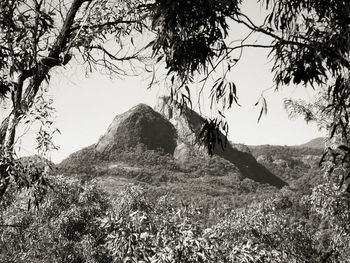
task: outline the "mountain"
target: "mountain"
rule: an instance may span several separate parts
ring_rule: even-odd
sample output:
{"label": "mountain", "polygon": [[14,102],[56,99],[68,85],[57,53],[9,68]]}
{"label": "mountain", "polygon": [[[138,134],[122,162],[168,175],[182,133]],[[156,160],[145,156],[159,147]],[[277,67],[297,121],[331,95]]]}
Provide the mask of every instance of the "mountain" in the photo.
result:
{"label": "mountain", "polygon": [[141,184],[148,188],[151,195],[160,196],[169,193],[178,200],[189,200],[194,198],[206,206],[208,202],[222,202],[235,203],[238,207],[256,199],[256,195],[246,196],[261,190],[258,198],[263,198],[266,194],[288,184],[273,174],[255,159],[250,153],[248,148],[241,145],[233,146],[229,143],[224,150],[217,145],[212,156],[207,155],[206,146],[198,144],[199,136],[204,120],[199,114],[187,108],[180,109],[177,103],[171,104],[168,98],[161,98],[154,110],[146,104],[139,104],[128,111],[116,116],[110,125],[105,134],[101,136],[97,143],[83,149],[72,154],[58,165],[58,172],[70,176],[77,176],[85,180],[95,180],[111,194],[117,192],[129,183]]}
{"label": "mountain", "polygon": [[265,166],[272,172],[287,182],[295,189],[297,189],[305,194],[315,185],[322,180],[324,172],[319,164],[323,152],[323,148],[316,148],[297,146],[262,145],[257,146],[249,146],[251,152],[258,162]]}
{"label": "mountain", "polygon": [[95,147],[96,151],[104,155],[108,155],[118,150],[133,147],[135,147],[140,144],[145,145],[147,149],[153,150],[160,149],[165,153],[173,154],[176,146],[176,131],[172,125],[160,114],[153,110],[150,106],[143,104],[139,104],[128,111],[122,114],[116,116],[110,125],[106,133],[100,138]]}
{"label": "mountain", "polygon": [[312,148],[323,149],[325,146],[325,139],[327,139],[323,137],[320,137],[313,139],[308,142],[297,146],[298,147],[305,147]]}
{"label": "mountain", "polygon": [[[180,159],[184,162],[191,160],[192,156],[197,154],[206,155],[206,146],[199,144],[201,130],[205,121],[204,118],[194,111],[188,108],[181,107],[178,103],[170,101],[169,97],[161,97],[155,108],[159,112],[173,124],[177,132],[177,146],[174,152],[174,157]],[[243,177],[249,178],[257,182],[266,183],[278,187],[282,187],[287,184],[278,177],[273,174],[265,167],[256,161],[256,159],[250,154],[249,150],[242,150],[242,146],[235,146],[228,142],[224,150],[219,144],[215,145],[213,154],[219,156],[233,164],[240,172]],[[224,135],[220,133],[221,138],[224,138]]]}

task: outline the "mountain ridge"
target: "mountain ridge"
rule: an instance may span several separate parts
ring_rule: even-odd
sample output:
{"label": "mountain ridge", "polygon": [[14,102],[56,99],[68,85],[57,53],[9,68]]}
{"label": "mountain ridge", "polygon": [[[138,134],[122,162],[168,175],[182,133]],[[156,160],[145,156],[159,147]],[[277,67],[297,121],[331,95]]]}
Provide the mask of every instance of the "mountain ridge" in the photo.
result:
{"label": "mountain ridge", "polygon": [[[144,104],[140,104],[123,113],[116,116],[110,125],[105,134],[101,136],[97,143],[72,154],[65,160],[61,162],[61,167],[70,163],[73,170],[78,173],[81,166],[87,166],[94,171],[103,170],[103,166],[114,167],[118,167],[109,164],[118,163],[123,151],[137,147],[141,147],[140,154],[144,151],[154,150],[170,156],[176,163],[188,165],[185,162],[192,162],[196,158],[211,158],[206,152],[206,146],[199,144],[199,135],[205,119],[197,113],[188,108],[180,110],[175,103],[171,104],[167,99],[161,98],[154,111],[150,106]],[[234,166],[233,171],[240,173],[243,178],[248,178],[260,183],[266,183],[274,186],[280,188],[287,184],[280,178],[274,175],[270,172],[262,165],[247,151],[242,151],[228,143],[224,150],[219,145],[214,148],[214,155],[224,159]],[[134,158],[139,159],[136,155]]]}
{"label": "mountain ridge", "polygon": [[303,144],[297,145],[296,146],[296,147],[300,147],[317,148],[323,148],[325,147],[325,143],[326,139],[325,137],[319,137],[312,139],[309,141]]}

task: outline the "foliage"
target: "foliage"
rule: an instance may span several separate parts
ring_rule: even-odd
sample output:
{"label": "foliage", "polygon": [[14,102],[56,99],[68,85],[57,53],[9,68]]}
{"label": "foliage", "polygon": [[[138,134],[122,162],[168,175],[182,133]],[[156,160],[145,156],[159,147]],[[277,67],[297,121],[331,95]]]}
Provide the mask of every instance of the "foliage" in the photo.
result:
{"label": "foliage", "polygon": [[[3,120],[0,126],[0,142],[2,154],[9,158],[13,157],[16,138],[16,129],[26,116],[30,123],[31,117],[39,117],[33,112],[35,108],[42,111],[53,110],[50,101],[40,95],[45,82],[49,83],[53,68],[58,67],[64,67],[74,58],[83,62],[89,71],[96,69],[101,69],[109,74],[121,74],[136,73],[137,67],[123,65],[122,69],[118,63],[143,60],[142,48],[131,48],[122,52],[108,50],[112,47],[105,44],[115,36],[114,47],[120,51],[123,46],[123,42],[131,36],[131,31],[140,32],[144,28],[143,19],[143,10],[140,6],[141,1],[121,1],[115,2],[107,0],[98,1],[82,0],[67,1],[63,0],[33,0],[29,1],[17,0],[5,0],[0,3],[0,99],[10,104],[10,111],[8,117]],[[41,152],[58,148],[52,142],[53,134],[58,131],[53,128],[50,117],[40,115],[41,125],[37,138],[39,144],[38,151]]]}
{"label": "foliage", "polygon": [[[224,210],[222,206],[208,213],[192,203],[178,207],[169,196],[164,196],[150,206],[144,206],[148,199],[140,198],[140,188],[133,189],[137,193],[133,202],[134,209],[120,216],[113,216],[104,221],[110,233],[107,245],[117,261],[125,260],[129,262],[137,261],[154,262],[297,262],[311,261],[315,262],[324,261],[337,262],[346,260],[348,252],[345,247],[348,240],[343,231],[349,224],[348,218],[341,218],[328,217],[328,211],[320,216],[320,211],[317,207],[320,198],[327,197],[321,202],[326,209],[334,207],[334,203],[328,198],[330,193],[333,197],[335,202],[340,202],[341,206],[347,204],[346,198],[342,199],[326,184],[315,187],[312,195],[307,195],[302,198],[286,189],[261,202],[254,202],[250,205],[232,210]],[[208,225],[208,215],[218,213],[217,218]],[[332,232],[334,228],[330,226],[331,222],[340,224],[342,229],[338,228],[336,232]],[[344,211],[341,215],[347,214],[343,207],[337,211]],[[136,200],[141,200],[141,204]]]}
{"label": "foliage", "polygon": [[[270,50],[270,57],[273,63],[274,82],[277,90],[286,85],[298,85],[311,86],[320,90],[325,99],[323,115],[330,117],[327,128],[332,138],[337,133],[343,138],[339,144],[344,146],[336,154],[339,161],[347,164],[349,160],[348,125],[349,121],[349,74],[350,64],[349,57],[350,47],[349,40],[350,36],[348,15],[350,8],[350,4],[345,1],[339,1],[309,0],[305,1],[293,0],[265,0],[259,1],[263,15],[262,24],[256,24],[253,19],[240,10],[243,1],[204,1],[172,1],[172,5],[165,1],[159,0],[154,2],[150,9],[150,16],[157,34],[155,40],[150,43],[160,60],[164,55],[166,65],[169,70],[165,81],[171,90],[171,97],[175,99],[182,105],[192,105],[191,86],[197,79],[195,75],[203,76],[200,82],[202,86],[200,93],[195,95],[203,96],[203,90],[207,85],[211,85],[210,92],[211,108],[217,111],[217,116],[207,120],[202,132],[203,138],[210,153],[215,143],[220,143],[221,137],[216,135],[220,129],[227,135],[228,130],[225,118],[225,110],[230,109],[234,101],[238,105],[236,87],[229,76],[237,63],[242,57],[243,50],[250,48],[265,48]],[[234,39],[230,42],[228,24],[236,24],[242,25],[249,31],[244,39]],[[256,105],[261,104],[260,118],[262,113],[267,111],[266,100],[263,95]],[[299,111],[304,111],[307,121],[314,117],[303,107],[299,107]],[[253,42],[251,36],[264,35]],[[333,155],[331,150],[328,155]]]}
{"label": "foliage", "polygon": [[339,262],[346,261],[349,256],[349,251],[346,249],[348,245],[349,239],[350,222],[349,213],[350,204],[349,201],[349,194],[339,190],[339,182],[335,184],[333,180],[328,181],[315,187],[310,195],[303,198],[302,202],[308,204],[310,208],[310,213],[314,214],[314,220],[321,223],[320,228],[316,229],[315,234],[315,238],[317,241],[317,249],[323,253],[323,260],[337,261]]}
{"label": "foliage", "polygon": [[131,148],[119,151],[115,151],[107,159],[94,151],[94,146],[89,147],[75,153],[58,165],[57,174],[73,175],[86,181],[95,180],[104,186],[113,195],[123,185],[130,183],[141,184],[147,190],[147,194],[150,200],[155,200],[163,195],[169,194],[174,197],[175,203],[179,204],[182,202],[188,203],[197,202],[198,206],[206,210],[213,208],[218,204],[229,207],[241,207],[249,203],[254,200],[262,200],[272,192],[277,190],[275,187],[258,183],[244,177],[234,165],[228,161],[218,156],[193,156],[189,162],[179,163],[171,156],[158,151],[148,150],[140,144],[137,148]]}
{"label": "foliage", "polygon": [[[180,201],[172,192],[156,197],[149,195],[155,190],[131,184],[112,196],[104,194],[93,182],[85,183],[65,177],[50,177],[53,189],[45,193],[40,207],[28,209],[22,199],[25,192],[15,193],[11,202],[2,204],[0,216],[0,231],[1,237],[0,250],[1,260],[7,262],[131,262],[139,261],[150,262],[318,262],[339,262],[346,261],[348,257],[349,205],[347,194],[335,190],[333,183],[324,183],[315,187],[310,194],[302,195],[287,188],[277,192],[271,192],[261,199],[254,199],[240,207],[234,207],[221,199],[214,206],[205,208],[196,200]],[[261,194],[257,191],[256,198]]]}
{"label": "foliage", "polygon": [[[33,160],[15,159],[11,157],[7,157],[4,155],[0,155],[0,204],[3,200],[4,203],[11,201],[12,195],[14,193],[23,191],[25,188],[29,202],[28,205],[29,207],[32,201],[37,207],[44,193],[45,194],[49,186],[49,182],[47,180],[47,176],[52,168],[52,164],[50,165],[47,160],[39,158],[33,158]],[[10,194],[6,195],[6,190],[10,190]]]}
{"label": "foliage", "polygon": [[256,158],[261,155],[271,156],[272,159],[276,159],[275,156],[281,159],[291,159],[292,157],[313,156],[319,157],[323,154],[323,150],[324,149],[320,148],[298,147],[290,146],[266,145],[262,145],[258,146],[249,146],[249,148],[251,152]]}
{"label": "foliage", "polygon": [[96,219],[104,215],[107,212],[108,202],[105,195],[94,184],[84,185],[79,185],[78,181],[62,177],[58,178],[51,178],[53,190],[48,191],[44,196],[39,208],[29,208],[23,203],[22,198],[27,192],[23,191],[13,196],[14,198],[10,206],[1,209],[0,222],[0,232],[1,236],[0,251],[0,258],[2,262],[106,262],[109,260],[104,248],[102,245],[105,235],[104,231],[100,228]]}
{"label": "foliage", "polygon": [[153,26],[157,32],[157,36],[153,44],[154,53],[163,52],[166,58],[166,65],[170,72],[178,73],[181,78],[185,81],[193,75],[195,71],[199,70],[208,71],[207,64],[212,63],[213,60],[217,59],[222,55],[217,50],[222,50],[225,46],[224,39],[228,33],[228,25],[226,21],[226,17],[232,15],[238,7],[238,1],[206,1],[201,0],[191,1],[178,1],[156,0],[150,8],[151,17]]}
{"label": "foliage", "polygon": [[280,253],[266,251],[263,247],[249,243],[244,244],[240,243],[232,243],[228,240],[222,237],[224,232],[218,231],[208,228],[203,228],[198,220],[198,215],[202,212],[194,207],[189,207],[174,209],[169,202],[169,200],[163,198],[156,203],[152,210],[143,210],[145,209],[132,210],[124,217],[120,217],[110,218],[105,221],[106,227],[110,230],[107,246],[112,251],[114,260],[118,261],[133,262],[137,261],[154,262],[235,262],[239,261],[254,262],[264,262],[277,257]]}
{"label": "foliage", "polygon": [[258,161],[271,171],[274,174],[286,181],[294,190],[305,194],[310,193],[311,189],[321,181],[323,177],[319,175],[324,173],[323,169],[319,164],[324,150],[321,148],[295,147],[283,146],[263,145],[261,146],[250,146],[251,151]]}
{"label": "foliage", "polygon": [[[117,58],[105,45],[107,38],[115,36],[120,47],[123,43],[122,39],[134,30],[140,32],[145,28],[144,19],[148,17],[156,34],[150,45],[159,61],[165,57],[172,98],[180,97],[179,104],[191,105],[190,84],[194,82],[196,73],[204,74],[202,88],[216,74],[210,92],[211,106],[218,109],[219,118],[209,119],[201,133],[210,149],[221,136],[219,130],[228,131],[224,111],[238,103],[235,84],[228,79],[228,74],[241,58],[242,50],[248,47],[269,48],[274,64],[273,69],[276,88],[291,84],[310,86],[323,90],[324,101],[319,105],[297,103],[291,106],[297,111],[306,114],[306,121],[325,116],[331,144],[322,159],[333,174],[341,176],[337,183],[342,183],[349,179],[350,148],[349,143],[349,63],[350,42],[349,17],[350,3],[346,1],[306,0],[261,0],[267,12],[263,25],[257,25],[246,15],[240,12],[240,1],[179,1],[157,0],[145,5],[138,1],[122,1],[115,5],[106,0],[40,1],[5,0],[0,3],[0,96],[13,104],[10,114],[0,126],[1,155],[0,166],[1,236],[1,260],[7,262],[104,262],[113,261],[182,262],[251,262],[346,261],[349,257],[349,194],[334,188],[334,182],[316,185],[311,192],[295,191],[285,188],[279,193],[249,180],[234,181],[236,174],[229,174],[231,167],[220,160],[213,159],[213,164],[225,168],[223,176],[216,167],[207,167],[204,160],[199,160],[195,167],[179,167],[172,159],[149,152],[135,161],[133,153],[121,153],[122,158],[146,165],[144,170],[125,173],[125,167],[115,173],[120,177],[129,176],[144,182],[146,193],[138,187],[131,187],[122,192],[111,209],[104,196],[90,181],[88,186],[60,178],[55,178],[53,190],[47,190],[43,172],[23,165],[12,156],[16,127],[33,105],[43,81],[49,82],[51,69],[58,66],[65,66],[74,57],[81,58],[89,70],[101,67],[108,73],[126,74],[125,69],[118,66],[118,62],[142,59],[143,48]],[[225,42],[228,31],[227,18],[252,30],[242,41]],[[110,172],[94,166],[99,157],[92,156],[88,167],[76,167],[78,174],[83,168],[88,176],[95,177]],[[270,43],[245,43],[254,32],[270,37]],[[42,207],[36,210],[23,201],[23,196],[30,194],[37,206],[42,201]],[[161,192],[170,195],[176,192],[173,202],[158,199]],[[292,158],[286,164],[292,169],[305,166]],[[44,131],[42,145],[50,147],[51,138]],[[158,163],[154,171],[148,168],[155,156]],[[246,200],[237,208],[233,198]],[[267,110],[266,100],[262,97],[262,113]],[[90,148],[84,154],[94,153]],[[172,171],[162,168],[164,164]]]}

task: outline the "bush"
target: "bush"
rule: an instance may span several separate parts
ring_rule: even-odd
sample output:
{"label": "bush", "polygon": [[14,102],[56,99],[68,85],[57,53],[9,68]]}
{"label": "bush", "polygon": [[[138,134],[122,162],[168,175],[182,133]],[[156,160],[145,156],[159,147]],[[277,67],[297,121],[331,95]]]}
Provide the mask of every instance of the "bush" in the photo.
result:
{"label": "bush", "polygon": [[106,213],[108,206],[108,202],[105,196],[97,186],[91,184],[87,185],[80,185],[79,181],[61,177],[52,180],[52,184],[53,190],[48,191],[39,207],[29,209],[23,199],[25,192],[22,192],[16,196],[16,199],[8,208],[1,210],[0,221],[1,226],[0,231],[1,236],[0,247],[0,262],[14,262],[18,263],[37,262],[107,262],[109,259],[103,245],[106,234],[103,229],[99,226],[97,219]]}

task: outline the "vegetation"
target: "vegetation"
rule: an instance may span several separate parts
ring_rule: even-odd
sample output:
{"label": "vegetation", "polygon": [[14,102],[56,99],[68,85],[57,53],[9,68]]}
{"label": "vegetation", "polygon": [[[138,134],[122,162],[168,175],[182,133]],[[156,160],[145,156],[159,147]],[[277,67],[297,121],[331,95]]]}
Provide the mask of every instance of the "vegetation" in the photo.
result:
{"label": "vegetation", "polygon": [[271,171],[271,172],[280,177],[287,182],[291,184],[298,184],[297,189],[304,188],[310,190],[316,181],[322,181],[322,168],[320,165],[321,157],[324,151],[323,149],[300,147],[277,146],[267,145],[263,145],[261,146],[250,146],[251,151],[257,160]]}
{"label": "vegetation", "polygon": [[[207,210],[216,206],[224,206],[228,208],[244,207],[254,201],[263,200],[279,190],[267,184],[262,184],[245,177],[237,167],[228,161],[218,156],[192,156],[189,162],[178,162],[172,156],[156,151],[148,150],[140,144],[137,148],[132,148],[116,151],[107,158],[97,154],[93,146],[84,149],[72,155],[58,165],[58,174],[62,173],[68,176],[74,176],[86,180],[94,179],[104,186],[112,195],[127,184],[132,183],[140,184],[149,191],[150,199],[156,199],[163,195],[168,194],[175,198],[178,203],[189,203],[195,201],[199,207]],[[251,148],[252,153],[257,155],[257,159],[272,172],[286,181],[295,192],[299,192],[303,194],[310,193],[312,188],[323,180],[322,171],[319,166],[322,151],[313,149],[270,146],[261,146]],[[258,170],[256,176],[259,177]],[[88,161],[84,162],[85,157]]]}
{"label": "vegetation", "polygon": [[[175,0],[135,1],[51,0],[5,0],[0,2],[0,98],[10,104],[11,110],[0,126],[0,260],[6,262],[248,262],[343,262],[349,259],[349,183],[350,144],[349,139],[349,78],[350,60],[349,1],[305,0],[258,0],[266,15],[259,26],[240,9],[242,1],[206,0],[185,1]],[[52,68],[66,66],[74,57],[83,62],[88,70],[101,69],[109,74],[126,74],[129,68],[119,65],[121,61],[144,63],[150,48],[157,63],[163,60],[168,71],[164,81],[171,94],[182,106],[192,105],[191,89],[196,73],[202,77],[202,88],[209,86],[212,109],[217,109],[219,118],[207,119],[200,133],[209,150],[223,142],[219,130],[228,131],[224,112],[238,102],[236,87],[229,74],[241,58],[245,48],[267,48],[274,63],[273,70],[276,88],[291,84],[310,86],[321,90],[319,103],[290,102],[288,107],[298,114],[304,114],[307,121],[313,120],[329,131],[330,143],[320,162],[336,177],[321,178],[314,164],[297,158],[292,150],[274,150],[259,160],[292,183],[280,190],[241,178],[235,167],[221,159],[196,158],[192,164],[179,165],[169,157],[141,148],[121,152],[114,156],[97,156],[90,147],[80,154],[90,155],[84,162],[62,163],[60,171],[71,177],[48,176],[47,165],[37,167],[31,162],[15,159],[14,147],[16,130],[20,122],[30,119],[36,106],[41,127],[46,126],[38,135],[38,148],[41,153],[55,148],[51,139],[56,130],[51,128],[51,103],[42,96],[45,81],[49,83]],[[250,31],[244,40],[227,42],[229,21],[242,25]],[[94,184],[107,177],[134,184],[105,193]],[[148,45],[134,43],[133,36],[149,29],[154,37]],[[249,42],[252,35],[258,33],[268,38],[267,43]],[[110,51],[105,42],[114,37],[117,49]],[[268,111],[264,96],[260,98],[261,114]],[[130,41],[129,49],[123,49],[124,41]],[[77,177],[71,180],[72,172]],[[92,160],[85,167],[86,160]],[[319,180],[311,180],[317,175]]]}
{"label": "vegetation", "polygon": [[310,194],[302,195],[288,188],[272,193],[263,200],[253,200],[248,204],[238,208],[229,208],[218,202],[215,207],[204,209],[195,200],[186,204],[179,202],[170,194],[154,198],[148,194],[154,190],[137,185],[128,185],[112,197],[92,182],[84,183],[75,179],[54,176],[49,178],[54,190],[42,194],[42,202],[39,208],[29,207],[22,200],[25,191],[13,194],[11,201],[6,204],[2,203],[0,218],[0,260],[6,262],[187,262],[345,262],[349,256],[348,246],[349,238],[349,196],[336,190],[334,183],[328,182],[315,186]]}
{"label": "vegetation", "polygon": [[108,262],[109,258],[103,245],[103,241],[106,237],[106,233],[101,230],[98,219],[104,216],[109,205],[107,197],[94,185],[80,185],[78,181],[66,178],[58,177],[51,181],[53,189],[41,195],[42,200],[39,209],[28,207],[23,200],[24,191],[13,195],[11,201],[6,207],[2,206],[0,220],[1,224],[0,261],[5,262],[97,262]]}
{"label": "vegetation", "polygon": [[[1,102],[8,103],[10,110],[7,118],[1,120],[0,131],[1,156],[5,156],[10,164],[14,155],[14,147],[17,126],[21,123],[32,123],[33,109],[43,104],[45,107],[38,119],[42,121],[39,126],[51,126],[52,122],[50,118],[50,100],[44,98],[45,90],[50,82],[50,76],[54,68],[64,67],[74,58],[83,63],[89,72],[95,69],[100,69],[110,75],[136,73],[137,67],[120,67],[121,62],[145,61],[142,52],[142,47],[128,49],[128,51],[122,49],[124,41],[130,41],[131,30],[135,34],[141,31],[144,26],[142,17],[144,13],[139,1],[122,1],[114,2],[107,0],[98,1],[84,0],[67,1],[63,0],[33,0],[29,1],[17,0],[6,0],[0,2],[0,96]],[[44,146],[49,150],[55,149],[52,144],[52,137],[56,129],[40,129],[37,140],[39,150]],[[1,173],[0,192],[0,199],[7,188],[10,175],[6,173]],[[113,38],[114,46],[106,47],[106,42]]]}
{"label": "vegetation", "polygon": [[[221,129],[227,134],[228,128],[225,119],[225,111],[238,103],[235,84],[230,78],[230,73],[241,58],[242,51],[247,48],[269,48],[274,65],[272,70],[275,74],[274,81],[277,88],[290,84],[299,84],[318,87],[327,94],[324,106],[331,121],[328,127],[331,137],[338,133],[343,139],[333,147],[330,147],[329,155],[339,146],[337,157],[341,163],[347,163],[349,150],[347,139],[348,102],[349,40],[348,2],[341,2],[285,0],[259,1],[265,15],[263,24],[259,25],[241,11],[242,1],[222,1],[202,0],[186,2],[180,1],[156,0],[152,2],[127,0],[114,3],[107,0],[44,1],[32,0],[29,4],[21,0],[5,0],[0,7],[1,38],[0,53],[3,58],[0,67],[0,94],[12,107],[8,117],[2,121],[0,136],[3,154],[12,157],[16,127],[29,114],[41,92],[45,80],[49,83],[50,73],[54,67],[62,67],[71,62],[73,57],[84,62],[89,70],[100,69],[110,74],[125,74],[128,70],[124,63],[122,68],[118,62],[129,61],[146,62],[147,50],[150,49],[157,62],[165,61],[165,65],[168,70],[165,82],[170,89],[171,97],[177,99],[182,106],[192,103],[190,89],[196,74],[203,76],[202,82],[203,88],[210,84],[210,97],[212,108],[218,110],[218,117],[206,120],[201,135],[209,150],[224,142],[220,136],[216,136]],[[243,40],[228,42],[229,23],[235,23],[243,26],[250,31]],[[145,32],[150,31],[153,38],[145,47],[144,43],[133,43],[134,36]],[[48,131],[40,133],[39,143],[45,146],[52,136]],[[264,43],[249,43],[253,34],[261,34],[265,36]],[[115,48],[112,52],[105,43],[113,37],[117,39]],[[267,111],[266,100],[262,97],[260,101],[262,107],[261,114]],[[124,42],[130,40],[129,48],[123,50]],[[5,192],[5,185],[1,185],[1,192]]]}

